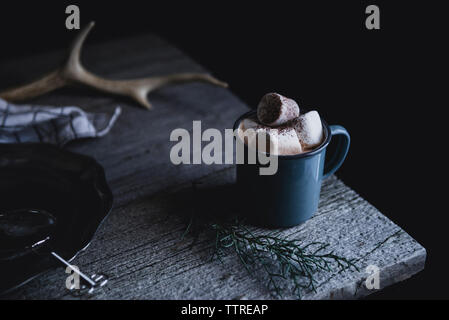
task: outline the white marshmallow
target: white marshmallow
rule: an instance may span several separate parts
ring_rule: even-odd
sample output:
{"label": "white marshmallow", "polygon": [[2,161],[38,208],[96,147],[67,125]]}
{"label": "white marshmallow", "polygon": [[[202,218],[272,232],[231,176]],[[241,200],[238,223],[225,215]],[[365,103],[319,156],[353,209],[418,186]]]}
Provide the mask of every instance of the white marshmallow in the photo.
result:
{"label": "white marshmallow", "polygon": [[296,121],[295,127],[299,140],[301,144],[304,149],[310,149],[316,147],[322,143],[323,139],[323,130],[321,120],[319,115],[317,111],[311,111],[299,116]]}
{"label": "white marshmallow", "polygon": [[[248,142],[253,140],[257,129],[260,125],[252,119],[246,118],[240,122],[238,129],[238,135],[241,141],[248,145]],[[250,129],[252,130],[247,130]]]}
{"label": "white marshmallow", "polygon": [[[298,154],[303,152],[302,147],[299,141],[298,137],[294,128],[285,128],[281,130],[276,130],[277,132],[273,138],[277,140],[277,153],[273,154],[282,155],[291,155]],[[269,131],[275,130],[274,128]]]}
{"label": "white marshmallow", "polygon": [[245,130],[251,128],[255,128],[261,125],[258,124],[258,123],[251,119],[247,118],[245,118],[241,123],[241,128]]}
{"label": "white marshmallow", "polygon": [[[280,129],[263,126],[256,123],[256,127],[252,125],[256,122],[248,119],[244,119],[252,122],[245,123],[243,120],[239,128],[239,138],[243,141],[251,148],[256,149],[261,152],[268,152],[273,155],[290,155],[302,153],[302,147],[299,141],[298,137],[294,128],[284,128]],[[258,141],[265,141],[266,141],[265,145],[258,145]]]}

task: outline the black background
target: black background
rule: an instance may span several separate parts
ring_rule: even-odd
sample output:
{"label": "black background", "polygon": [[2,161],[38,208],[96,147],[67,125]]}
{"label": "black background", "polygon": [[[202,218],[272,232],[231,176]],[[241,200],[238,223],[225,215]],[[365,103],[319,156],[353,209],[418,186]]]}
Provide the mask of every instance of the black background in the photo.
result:
{"label": "black background", "polygon": [[[352,143],[349,155],[338,176],[423,245],[428,251],[426,269],[411,279],[387,289],[369,298],[448,298],[447,253],[447,208],[443,205],[447,188],[445,184],[446,148],[446,118],[448,81],[445,62],[447,55],[445,48],[448,37],[443,8],[429,2],[389,1],[306,1],[298,3],[275,1],[264,4],[252,1],[234,3],[219,1],[199,2],[111,1],[29,1],[2,2],[0,13],[0,60],[67,47],[76,32],[65,29],[65,9],[68,4],[79,4],[82,26],[94,19],[98,23],[87,41],[92,43],[151,31],[167,39],[203,65],[219,78],[228,82],[232,91],[253,108],[264,93],[275,91],[297,100],[304,107],[317,109],[329,124],[342,124],[351,133]],[[365,25],[365,7],[370,4],[378,4],[381,15],[381,30],[366,30]]]}

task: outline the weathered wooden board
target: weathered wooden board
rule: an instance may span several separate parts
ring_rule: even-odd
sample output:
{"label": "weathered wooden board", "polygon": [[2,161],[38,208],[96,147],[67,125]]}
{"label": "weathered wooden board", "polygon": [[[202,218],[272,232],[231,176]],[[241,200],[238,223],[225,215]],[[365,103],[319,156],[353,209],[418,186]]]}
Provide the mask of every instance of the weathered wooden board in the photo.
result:
{"label": "weathered wooden board", "polygon": [[[223,259],[223,263],[211,259],[215,239],[205,232],[196,240],[189,236],[182,238],[187,223],[181,215],[186,214],[194,196],[188,183],[161,194],[115,209],[110,217],[100,229],[90,247],[72,262],[85,272],[94,273],[102,272],[110,276],[110,282],[89,298],[100,299],[269,299],[274,297],[266,287],[267,279],[263,277],[263,272],[258,276],[248,274],[236,256],[231,253]],[[372,293],[365,286],[364,281],[368,275],[364,270],[369,264],[379,267],[381,288],[410,277],[424,267],[426,252],[417,242],[334,176],[324,182],[319,210],[314,217],[302,225],[279,232],[292,238],[302,239],[306,243],[317,241],[329,242],[335,253],[357,260],[358,272],[354,270],[334,273],[320,272],[315,276],[318,281],[317,292],[303,292],[302,299],[352,299]],[[13,294],[11,298],[68,299],[74,298],[65,288],[66,275],[62,268],[47,273]],[[231,185],[235,180],[235,168],[230,168],[201,179],[203,190],[214,190],[213,187]],[[219,205],[211,210],[218,211],[228,207],[224,198],[231,189],[223,187],[207,193],[208,197],[215,197]],[[293,299],[298,297],[289,293],[289,283],[280,282],[286,288],[284,298]]]}
{"label": "weathered wooden board", "polygon": [[[235,181],[235,170],[234,166],[216,165],[173,166],[169,160],[169,133],[176,128],[191,129],[193,120],[201,120],[203,127],[230,128],[235,119],[248,108],[227,90],[200,83],[193,83],[165,88],[149,95],[155,108],[151,112],[141,109],[127,99],[107,96],[83,89],[64,89],[34,100],[38,103],[56,105],[76,105],[88,110],[107,111],[120,104],[124,112],[108,136],[100,139],[80,141],[69,145],[69,149],[93,156],[104,166],[116,199],[116,205],[108,220],[102,225],[89,248],[72,262],[83,271],[90,273],[107,273],[111,281],[89,298],[96,299],[268,299],[274,296],[266,289],[264,275],[248,274],[233,253],[224,258],[224,264],[210,260],[214,240],[204,233],[194,243],[190,236],[181,239],[186,226],[184,218],[196,200],[191,191],[192,181],[203,181],[201,189],[210,204],[217,204],[208,208],[212,213],[227,210],[232,214],[232,185]],[[355,298],[372,293],[364,287],[365,269],[370,264],[380,268],[380,282],[381,288],[409,277],[424,268],[426,250],[402,230],[335,177],[330,177],[323,185],[319,210],[312,219],[297,227],[278,231],[307,243],[315,241],[329,242],[335,253],[356,259],[360,270],[337,273],[318,273],[316,277],[319,284],[316,292],[303,292],[304,299]],[[105,76],[116,78],[124,78],[189,71],[202,71],[201,67],[173,47],[153,36],[143,36],[130,39],[96,45],[87,44],[83,58],[88,68]],[[0,64],[0,88],[30,79],[56,65],[63,53],[52,53]],[[66,274],[62,268],[51,271],[9,295],[8,298],[47,299],[72,298],[65,287]],[[296,298],[287,291],[283,298]]]}
{"label": "weathered wooden board", "polygon": [[[172,145],[169,140],[170,134],[175,128],[184,128],[192,132],[192,121],[201,120],[203,130],[207,128],[232,128],[234,121],[248,109],[237,97],[231,94],[229,90],[202,83],[192,83],[163,88],[149,95],[149,99],[154,107],[151,111],[145,110],[129,99],[107,95],[82,88],[63,89],[33,100],[34,103],[59,106],[68,105],[75,105],[92,112],[110,112],[117,106],[122,107],[122,113],[111,132],[103,138],[73,142],[66,147],[70,150],[90,155],[97,159],[105,168],[107,177],[113,191],[116,205],[120,205],[142,196],[191,179],[222,169],[224,166],[178,166],[170,165],[169,152]],[[119,79],[143,77],[181,72],[207,72],[179,50],[156,37],[150,35],[97,45],[86,44],[82,59],[88,70],[113,79]],[[64,51],[0,64],[0,89],[26,82],[55,68],[64,57]]]}

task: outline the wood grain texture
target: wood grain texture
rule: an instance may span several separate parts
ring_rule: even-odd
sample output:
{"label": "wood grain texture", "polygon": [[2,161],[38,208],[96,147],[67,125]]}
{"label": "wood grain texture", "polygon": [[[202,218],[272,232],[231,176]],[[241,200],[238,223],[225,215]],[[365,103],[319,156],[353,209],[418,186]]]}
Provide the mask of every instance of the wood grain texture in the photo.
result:
{"label": "wood grain texture", "polygon": [[[115,209],[110,217],[100,229],[90,247],[72,262],[85,272],[94,273],[102,272],[110,276],[110,282],[91,296],[82,297],[92,299],[269,299],[277,297],[266,288],[267,280],[262,273],[248,274],[232,251],[221,261],[211,260],[215,239],[208,233],[203,233],[196,239],[190,236],[182,238],[187,224],[183,217],[194,198],[190,182],[160,194]],[[379,266],[381,288],[410,277],[424,267],[426,252],[418,243],[334,176],[324,182],[319,209],[312,219],[297,227],[278,231],[283,235],[309,243],[315,241],[330,242],[333,252],[356,260],[360,271],[354,270],[334,273],[318,272],[315,276],[318,281],[317,292],[302,292],[302,299],[353,299],[372,293],[363,285],[368,274],[364,270],[369,265]],[[60,269],[51,271],[14,293],[13,298],[68,299],[74,298],[65,288],[66,273]],[[235,180],[235,168],[229,168],[214,173],[200,180],[203,190],[217,190],[217,202],[223,194],[223,189],[216,186],[232,186]],[[298,297],[290,293],[290,283],[281,281],[279,285],[285,288],[283,299],[294,299]],[[226,200],[222,199],[215,209],[226,207]],[[267,232],[258,228],[257,232]],[[207,195],[213,198],[213,192]]]}
{"label": "wood grain texture", "polygon": [[[32,102],[53,105],[75,105],[89,111],[109,112],[117,105],[122,106],[123,112],[112,131],[104,138],[79,141],[68,145],[68,149],[93,156],[103,165],[115,197],[115,207],[108,219],[100,228],[91,245],[72,262],[86,273],[108,273],[111,281],[88,299],[265,299],[276,298],[266,287],[266,280],[261,273],[248,274],[233,253],[226,256],[223,263],[211,260],[213,240],[206,232],[195,239],[191,236],[181,239],[186,226],[185,219],[198,199],[191,187],[193,181],[201,181],[200,197],[208,199],[211,214],[225,210],[232,214],[233,204],[232,185],[235,181],[235,167],[231,165],[194,165],[174,166],[169,162],[170,132],[176,128],[192,129],[192,120],[201,120],[203,128],[231,128],[235,119],[248,108],[228,90],[201,83],[191,83],[164,88],[150,95],[154,111],[143,110],[130,100],[101,94],[84,89],[61,89]],[[336,254],[356,259],[360,270],[337,273],[317,273],[318,284],[316,292],[302,292],[302,299],[317,299],[356,298],[372,293],[364,285],[366,267],[371,264],[380,267],[380,284],[382,288],[411,276],[424,268],[426,253],[424,248],[336,177],[331,177],[324,182],[319,209],[312,219],[299,226],[278,232],[308,243],[315,241],[328,242]],[[200,66],[173,47],[156,37],[149,35],[94,45],[86,45],[83,60],[91,70],[104,76],[119,79],[182,72],[204,71]],[[52,69],[63,55],[61,51],[0,64],[0,88],[19,84]],[[62,268],[49,272],[9,295],[8,298],[33,299],[73,299],[65,287],[66,274]],[[288,293],[290,284],[286,282],[284,299],[298,298]],[[256,232],[267,232],[258,228]]]}
{"label": "wood grain texture", "polygon": [[[169,151],[173,143],[169,142],[170,133],[177,128],[184,128],[192,132],[192,120],[201,120],[203,130],[209,128],[232,128],[235,119],[248,109],[241,101],[226,89],[203,83],[190,83],[163,88],[149,95],[154,108],[150,111],[141,108],[132,100],[100,93],[84,88],[72,88],[62,89],[32,100],[33,103],[61,106],[66,105],[75,105],[92,112],[112,112],[116,105],[121,105],[122,113],[111,132],[103,138],[72,142],[66,147],[70,150],[90,155],[97,159],[104,167],[115,198],[115,204],[120,205],[142,196],[147,195],[175,184],[181,183],[193,178],[197,178],[221,168],[223,166],[169,166]],[[82,59],[88,69],[97,74],[113,79],[122,79],[187,72],[205,72],[204,69],[178,50],[156,37],[149,35],[96,45],[86,45]],[[55,67],[64,56],[64,52],[59,52],[0,64],[0,88],[4,88],[25,82]],[[21,74],[22,69],[31,71],[29,75]]]}

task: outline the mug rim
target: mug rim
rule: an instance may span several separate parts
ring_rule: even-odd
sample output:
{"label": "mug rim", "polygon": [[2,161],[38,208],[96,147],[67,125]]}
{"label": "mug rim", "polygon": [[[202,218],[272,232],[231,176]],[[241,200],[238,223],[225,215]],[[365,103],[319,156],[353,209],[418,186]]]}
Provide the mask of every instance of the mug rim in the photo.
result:
{"label": "mug rim", "polygon": [[[331,132],[329,126],[325,120],[320,117],[321,122],[323,128],[325,132],[325,138],[321,144],[316,148],[310,151],[293,155],[277,155],[277,157],[282,159],[291,160],[301,158],[311,157],[317,154],[322,152],[327,146],[330,142],[331,138]],[[241,121],[251,115],[255,115],[258,110],[251,110],[247,112],[238,117],[234,124],[233,128],[234,132],[238,128]],[[236,140],[237,138],[235,135],[234,137]],[[271,154],[265,153],[269,156]],[[248,145],[244,144],[246,147]]]}

